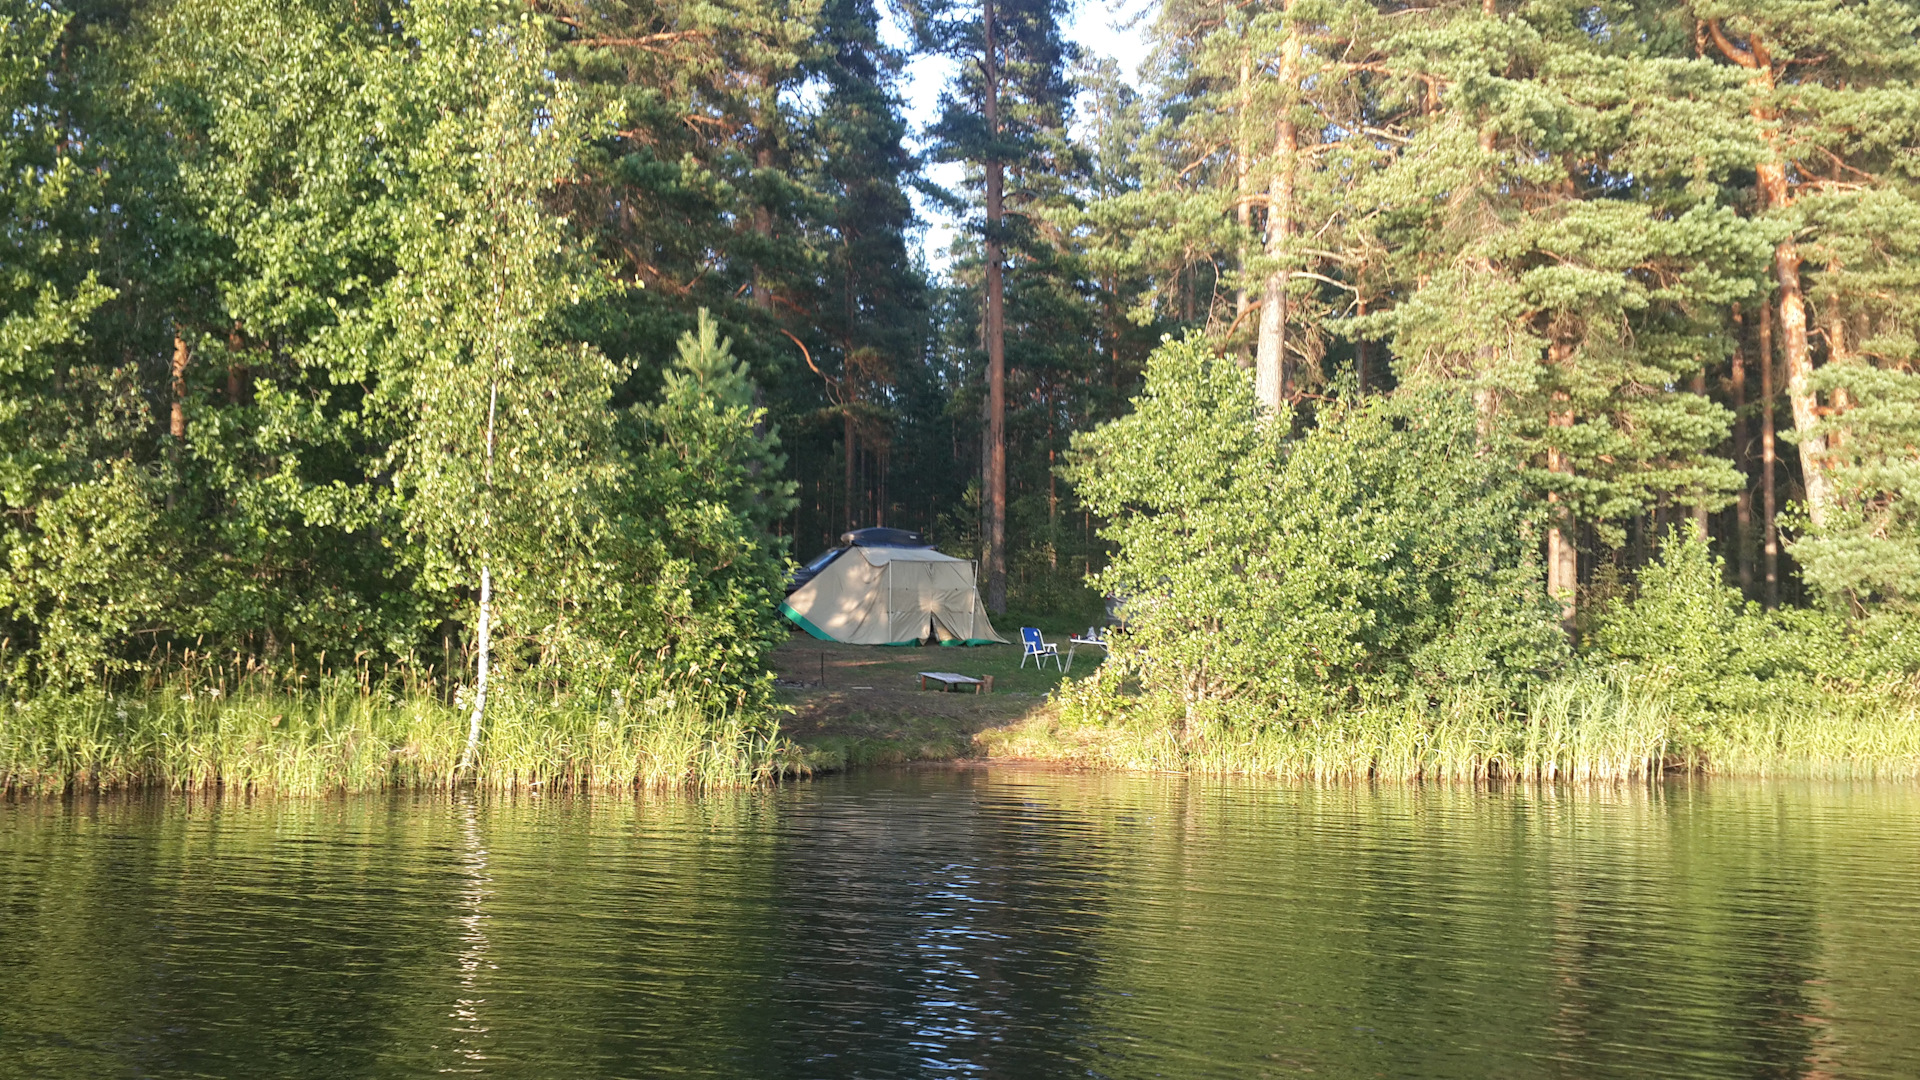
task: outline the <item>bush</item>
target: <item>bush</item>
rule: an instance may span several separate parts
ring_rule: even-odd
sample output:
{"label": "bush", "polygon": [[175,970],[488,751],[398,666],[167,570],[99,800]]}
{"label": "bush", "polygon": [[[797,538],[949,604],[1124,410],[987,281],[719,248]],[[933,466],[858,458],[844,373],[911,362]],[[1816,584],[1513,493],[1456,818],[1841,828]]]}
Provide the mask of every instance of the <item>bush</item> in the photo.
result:
{"label": "bush", "polygon": [[1190,724],[1201,717],[1309,720],[1372,696],[1412,693],[1437,699],[1469,686],[1515,695],[1566,660],[1567,647],[1543,590],[1519,477],[1508,455],[1487,452],[1476,433],[1471,401],[1445,391],[1325,403],[1304,435],[1293,436],[1291,415],[1265,415],[1253,396],[1251,376],[1197,338],[1164,344],[1149,362],[1146,387],[1131,415],[1076,438],[1068,474],[1091,509],[1111,523],[1103,533],[1118,549],[1096,585],[1123,598],[1127,630],[1100,679],[1136,680],[1145,697]]}

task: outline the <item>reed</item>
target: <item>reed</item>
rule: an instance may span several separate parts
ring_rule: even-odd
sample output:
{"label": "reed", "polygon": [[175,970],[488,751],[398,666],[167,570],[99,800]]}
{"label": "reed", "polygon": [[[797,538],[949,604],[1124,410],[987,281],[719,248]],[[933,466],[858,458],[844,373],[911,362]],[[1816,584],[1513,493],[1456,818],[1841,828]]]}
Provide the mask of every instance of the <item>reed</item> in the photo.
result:
{"label": "reed", "polygon": [[358,678],[330,678],[301,688],[243,679],[225,686],[179,677],[134,693],[44,692],[0,707],[0,791],[29,793],[146,788],[313,794],[472,785],[488,789],[620,789],[680,786],[717,787],[745,785],[780,775],[796,761],[771,719],[657,693],[637,698],[619,690],[555,695],[533,686],[502,685],[491,697],[481,757],[471,776],[457,773],[468,719],[460,700],[449,701],[419,686],[389,686]]}
{"label": "reed", "polygon": [[1719,775],[1800,777],[1814,779],[1920,779],[1920,682],[1910,678],[1889,678],[1873,684],[1804,687],[1800,693],[1779,695],[1775,700],[1740,717],[1707,722],[1689,736],[1702,772]]}
{"label": "reed", "polygon": [[1081,767],[1263,776],[1324,781],[1382,780],[1403,781],[1626,781],[1679,772],[1748,777],[1920,778],[1920,686],[1904,681],[1859,688],[1799,686],[1764,709],[1723,715],[1683,716],[1662,684],[1621,667],[1572,674],[1534,689],[1522,705],[1468,687],[1437,703],[1416,697],[1385,697],[1305,722],[1279,720],[1231,702],[1196,712],[1182,702],[1120,695],[1093,682],[1064,688],[1052,713],[983,738],[991,756],[1057,761]]}

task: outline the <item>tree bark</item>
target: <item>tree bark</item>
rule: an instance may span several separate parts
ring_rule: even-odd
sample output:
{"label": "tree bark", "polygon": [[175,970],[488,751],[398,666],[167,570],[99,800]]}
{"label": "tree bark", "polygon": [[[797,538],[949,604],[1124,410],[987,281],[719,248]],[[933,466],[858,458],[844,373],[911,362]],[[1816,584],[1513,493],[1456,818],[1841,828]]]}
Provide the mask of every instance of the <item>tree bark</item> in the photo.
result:
{"label": "tree bark", "polygon": [[169,434],[176,443],[184,443],[187,434],[185,404],[187,393],[186,377],[190,361],[190,352],[188,344],[182,335],[176,333],[174,337],[174,348],[171,367],[171,401]]}
{"label": "tree bark", "polygon": [[244,404],[247,369],[245,365],[238,362],[242,347],[240,324],[236,322],[234,328],[230,331],[228,340],[229,352],[229,362],[226,374],[227,399],[229,404],[237,406]]}
{"label": "tree bark", "polygon": [[[772,169],[774,162],[774,151],[771,119],[777,115],[777,90],[774,85],[774,73],[770,70],[759,75],[763,92],[756,111],[755,122],[758,130],[755,151],[755,166],[763,173]],[[756,260],[753,269],[753,297],[755,305],[764,311],[771,312],[773,304],[772,290],[765,269],[760,260]],[[754,230],[764,244],[770,243],[773,233],[771,208],[764,203],[757,203],[753,209],[752,217]]]}
{"label": "tree bark", "polygon": [[1746,347],[1744,317],[1737,303],[1732,309],[1733,335],[1729,388],[1734,414],[1734,462],[1742,478],[1742,486],[1736,502],[1736,535],[1738,576],[1743,596],[1751,598],[1754,584],[1753,503],[1749,438],[1749,422],[1746,410]]}
{"label": "tree bark", "polygon": [[[1285,258],[1293,228],[1298,139],[1292,108],[1302,47],[1297,29],[1289,22],[1283,47],[1278,77],[1283,94],[1277,123],[1273,169],[1270,180],[1264,253],[1271,259]],[[1290,277],[1285,266],[1269,271],[1264,287],[1255,358],[1257,399],[1270,412],[1277,412],[1294,391],[1291,365],[1286,358],[1287,286]],[[1282,14],[1291,14],[1295,0],[1281,0]]]}
{"label": "tree bark", "polygon": [[[1367,341],[1362,337],[1356,336],[1354,343],[1357,395],[1364,398],[1368,392]],[[1364,292],[1357,292],[1356,296],[1357,314],[1363,318],[1366,314],[1366,300]]]}
{"label": "tree bark", "polygon": [[[1005,521],[1006,511],[1005,383],[1003,254],[1000,234],[1005,164],[997,158],[997,146],[985,164],[986,235],[985,242],[986,311],[984,332],[988,363],[987,472],[984,485],[988,503],[985,556],[987,567],[987,607],[991,614],[1005,614],[1007,589]],[[985,117],[991,139],[999,135],[998,78],[993,0],[983,0],[984,32]]]}
{"label": "tree bark", "polygon": [[[1557,490],[1548,493],[1547,564],[1549,596],[1560,605],[1562,628],[1571,636],[1576,630],[1578,570],[1575,521],[1564,497]],[[1574,421],[1568,394],[1555,391],[1548,418],[1550,427],[1557,429],[1572,428]],[[1562,449],[1550,443],[1547,452],[1547,468],[1550,473],[1567,475],[1572,473],[1571,463]],[[1572,347],[1560,341],[1550,345],[1550,360],[1557,366],[1565,364],[1570,358]]]}
{"label": "tree bark", "polygon": [[1246,279],[1249,252],[1246,238],[1251,235],[1252,221],[1251,164],[1251,49],[1243,46],[1239,64],[1239,90],[1235,162],[1236,176],[1236,219],[1239,229],[1238,266],[1241,276],[1235,295],[1235,326],[1249,313],[1252,302]]}
{"label": "tree bark", "polygon": [[844,499],[846,519],[845,529],[850,531],[857,527],[854,505],[855,479],[856,429],[850,400],[843,405],[843,442],[845,462],[844,467]]}
{"label": "tree bark", "polygon": [[1813,370],[1809,344],[1806,311],[1800,276],[1801,257],[1794,242],[1788,239],[1776,248],[1775,269],[1780,292],[1779,307],[1787,381],[1787,393],[1796,430],[1809,518],[1816,527],[1824,525],[1829,497],[1829,480],[1826,473],[1826,437],[1814,432],[1819,420],[1816,397],[1810,381]]}
{"label": "tree bark", "polygon": [[489,684],[490,666],[491,592],[490,565],[484,560],[481,564],[477,628],[477,670],[475,698],[471,713],[467,739],[457,773],[470,775],[476,766]]}
{"label": "tree bark", "polygon": [[[1696,488],[1692,512],[1695,539],[1703,543],[1707,541],[1709,536],[1708,513],[1704,489]],[[1693,376],[1692,389],[1695,394],[1703,398],[1707,396],[1706,374],[1704,366]]]}
{"label": "tree bark", "polygon": [[[1791,235],[1776,246],[1773,269],[1779,291],[1778,308],[1788,396],[1798,440],[1809,517],[1816,527],[1825,523],[1830,484],[1825,472],[1826,439],[1813,431],[1819,419],[1816,395],[1810,383],[1813,367],[1808,338],[1806,307],[1800,271],[1802,261],[1795,241]],[[1748,82],[1755,92],[1749,113],[1767,148],[1767,155],[1757,166],[1757,182],[1763,211],[1783,211],[1793,203],[1786,160],[1780,144],[1779,113],[1770,100],[1784,68],[1776,65],[1762,34],[1752,33],[1744,47],[1728,37],[1718,20],[1704,24],[1717,49],[1731,61],[1753,72]],[[1764,360],[1769,371],[1773,362],[1770,353]]]}
{"label": "tree bark", "polygon": [[[1835,302],[1827,319],[1828,364],[1832,366],[1844,366],[1856,363],[1858,359],[1853,353],[1850,333],[1846,313]],[[1836,387],[1830,392],[1831,416],[1837,420],[1853,406],[1846,387]],[[1845,445],[1846,435],[1841,429],[1836,428],[1827,434],[1825,449],[1830,456],[1841,453]],[[1827,268],[1830,279],[1837,279],[1842,268],[1837,261],[1831,261]],[[1833,495],[1829,478],[1829,496]],[[1831,467],[1831,456],[1827,464]]]}
{"label": "tree bark", "polygon": [[[490,675],[491,587],[490,559],[484,548],[481,555],[476,645],[477,652],[476,691],[466,744],[456,773],[470,775],[476,766]],[[483,530],[490,526],[491,508],[491,469],[494,451],[497,413],[498,382],[496,378],[490,387],[483,470],[484,485],[489,501],[483,512]]]}
{"label": "tree bark", "polygon": [[1769,304],[1762,307],[1759,335],[1759,348],[1762,377],[1762,399],[1761,420],[1763,567],[1765,579],[1765,604],[1770,608],[1779,604],[1779,546],[1777,529],[1775,397],[1775,365],[1773,353],[1773,307]]}

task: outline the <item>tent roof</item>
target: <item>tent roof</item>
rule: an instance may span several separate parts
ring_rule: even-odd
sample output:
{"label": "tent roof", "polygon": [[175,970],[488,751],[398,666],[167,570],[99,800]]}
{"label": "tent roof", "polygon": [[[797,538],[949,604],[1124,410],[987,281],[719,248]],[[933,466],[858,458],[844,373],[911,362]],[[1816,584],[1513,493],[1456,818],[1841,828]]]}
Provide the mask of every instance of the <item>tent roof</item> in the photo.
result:
{"label": "tent roof", "polygon": [[872,566],[883,566],[892,561],[907,562],[929,562],[966,563],[971,561],[953,557],[930,548],[871,548],[862,547],[852,549],[860,554]]}

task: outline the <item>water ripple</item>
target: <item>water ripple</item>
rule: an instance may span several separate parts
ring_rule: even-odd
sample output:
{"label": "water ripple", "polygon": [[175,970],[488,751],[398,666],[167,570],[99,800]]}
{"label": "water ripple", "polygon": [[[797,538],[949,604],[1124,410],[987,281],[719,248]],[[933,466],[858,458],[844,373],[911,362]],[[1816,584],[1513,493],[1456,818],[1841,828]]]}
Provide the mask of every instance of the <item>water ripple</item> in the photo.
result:
{"label": "water ripple", "polygon": [[1920,789],[1898,785],[1686,784],[1655,788],[1465,790],[1267,785],[983,770],[904,770],[722,797],[503,800],[394,797],[248,803],[153,799],[0,803],[0,1076],[287,1076],[1166,1077],[1915,1077],[1920,1060]]}

